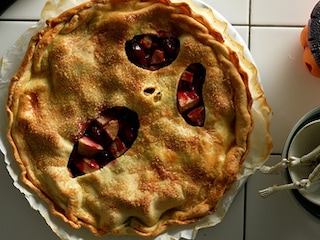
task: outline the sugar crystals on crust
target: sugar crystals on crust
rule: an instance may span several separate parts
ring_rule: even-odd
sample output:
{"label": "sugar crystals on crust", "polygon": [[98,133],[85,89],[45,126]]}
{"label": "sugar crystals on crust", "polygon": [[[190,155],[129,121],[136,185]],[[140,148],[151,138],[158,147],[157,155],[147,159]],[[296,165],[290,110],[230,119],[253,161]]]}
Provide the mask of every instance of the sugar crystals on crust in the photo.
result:
{"label": "sugar crystals on crust", "polygon": [[[9,119],[8,138],[13,148],[15,157],[21,167],[23,181],[48,203],[52,212],[76,228],[84,226],[90,229],[95,235],[112,234],[137,234],[143,236],[155,236],[171,226],[193,223],[205,216],[214,213],[223,197],[237,179],[240,169],[250,150],[250,137],[255,122],[251,113],[254,96],[264,97],[256,78],[256,70],[252,64],[243,60],[235,46],[226,44],[223,34],[185,2],[172,2],[164,0],[135,1],[111,1],[91,1],[64,12],[59,17],[47,20],[47,27],[32,38],[23,63],[11,82],[7,107]],[[265,100],[260,105],[269,110]],[[250,86],[255,86],[255,93],[250,92]]]}

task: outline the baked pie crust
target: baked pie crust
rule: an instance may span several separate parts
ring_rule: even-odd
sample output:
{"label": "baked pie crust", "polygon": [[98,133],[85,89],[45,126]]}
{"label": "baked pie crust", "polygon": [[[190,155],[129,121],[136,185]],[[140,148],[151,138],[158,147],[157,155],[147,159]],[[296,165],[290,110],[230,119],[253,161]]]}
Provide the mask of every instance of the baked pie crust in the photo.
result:
{"label": "baked pie crust", "polygon": [[[22,170],[21,179],[49,204],[51,211],[75,228],[86,227],[95,235],[114,234],[135,234],[143,236],[155,236],[172,226],[189,224],[215,212],[224,196],[237,180],[240,169],[252,146],[250,139],[254,123],[252,112],[253,102],[259,99],[258,108],[266,112],[270,111],[258,82],[256,68],[242,56],[242,47],[227,39],[219,29],[224,24],[217,20],[210,22],[202,13],[212,15],[210,11],[199,8],[188,2],[172,2],[168,0],[127,0],[93,0],[66,11],[59,16],[48,20],[47,26],[32,38],[21,67],[11,81],[7,105],[8,121],[8,138],[13,148],[14,155]],[[268,135],[261,137],[266,139],[268,148],[263,154],[269,153],[271,146]]]}

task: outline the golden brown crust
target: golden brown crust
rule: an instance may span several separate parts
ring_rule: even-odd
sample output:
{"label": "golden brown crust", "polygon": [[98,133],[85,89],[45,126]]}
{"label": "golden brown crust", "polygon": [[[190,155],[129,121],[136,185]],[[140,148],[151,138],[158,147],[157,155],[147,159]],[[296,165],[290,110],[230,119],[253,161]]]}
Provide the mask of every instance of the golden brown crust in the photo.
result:
{"label": "golden brown crust", "polygon": [[[207,20],[194,12],[187,3],[173,3],[164,0],[136,1],[96,1],[81,5],[47,21],[47,27],[32,38],[25,58],[18,72],[13,78],[10,86],[7,107],[9,119],[8,138],[14,150],[14,155],[21,167],[23,181],[49,203],[51,210],[76,228],[87,226],[96,236],[108,233],[152,236],[157,235],[171,225],[192,223],[215,211],[225,193],[237,179],[237,175],[250,148],[250,136],[253,126],[251,111],[252,99],[249,87],[249,80],[256,84],[255,93],[263,93],[257,81],[254,66],[248,73],[241,64],[242,57],[225,45],[222,33],[214,30]],[[140,125],[137,138],[129,150],[110,164],[97,171],[74,178],[70,176],[67,166],[74,143],[83,129],[79,126],[88,120],[97,118],[100,109],[106,106],[125,106],[138,114]],[[160,30],[175,36],[180,40],[180,51],[177,57],[171,64],[156,71],[146,70],[131,63],[124,50],[126,41],[140,34],[157,34]],[[176,104],[177,83],[185,69],[195,62],[202,64],[206,70],[206,78],[202,92],[206,115],[203,127],[191,126],[181,117]],[[161,98],[145,94],[143,90],[153,87],[161,94]]]}

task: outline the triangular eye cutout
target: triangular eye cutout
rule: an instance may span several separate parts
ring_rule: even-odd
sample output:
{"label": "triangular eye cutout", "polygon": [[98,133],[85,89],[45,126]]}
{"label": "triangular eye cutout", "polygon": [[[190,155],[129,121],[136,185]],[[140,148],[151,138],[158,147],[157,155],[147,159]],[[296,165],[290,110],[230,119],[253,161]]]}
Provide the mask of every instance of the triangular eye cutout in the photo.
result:
{"label": "triangular eye cutout", "polygon": [[69,158],[68,167],[72,177],[76,177],[82,175],[98,170],[122,155],[131,147],[136,138],[139,127],[139,122],[137,114],[133,111],[125,107],[114,107],[103,110],[97,119],[89,121],[83,135],[78,138],[74,145],[73,150]]}
{"label": "triangular eye cutout", "polygon": [[188,66],[186,70],[182,73],[179,80],[176,94],[177,102],[177,106],[180,113],[187,123],[193,126],[203,126],[205,119],[205,108],[202,96],[202,89],[205,79],[206,74],[206,70],[201,63],[195,63]]}
{"label": "triangular eye cutout", "polygon": [[178,38],[174,37],[167,37],[162,31],[160,36],[152,34],[145,34],[136,36],[132,39],[126,42],[125,49],[128,59],[134,64],[139,67],[153,71],[154,71],[169,65],[176,59],[178,54],[180,50],[180,42]]}

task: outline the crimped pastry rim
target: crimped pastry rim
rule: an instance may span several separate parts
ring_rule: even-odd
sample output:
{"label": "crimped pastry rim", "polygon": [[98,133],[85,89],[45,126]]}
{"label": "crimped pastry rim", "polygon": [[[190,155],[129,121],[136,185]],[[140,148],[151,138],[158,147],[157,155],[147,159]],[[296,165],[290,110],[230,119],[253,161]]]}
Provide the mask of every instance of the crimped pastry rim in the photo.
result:
{"label": "crimped pastry rim", "polygon": [[[258,94],[257,100],[259,96],[260,98],[261,96],[261,94]],[[266,111],[270,111],[267,109],[266,107]]]}

